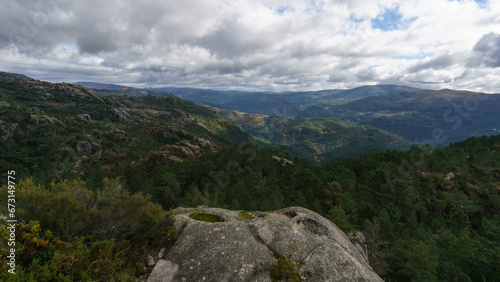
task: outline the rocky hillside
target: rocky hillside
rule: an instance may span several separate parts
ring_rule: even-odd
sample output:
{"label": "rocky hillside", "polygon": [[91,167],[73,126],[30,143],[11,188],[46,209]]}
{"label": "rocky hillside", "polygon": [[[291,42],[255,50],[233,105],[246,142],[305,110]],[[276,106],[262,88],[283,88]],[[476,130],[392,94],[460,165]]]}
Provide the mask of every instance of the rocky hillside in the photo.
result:
{"label": "rocky hillside", "polygon": [[23,80],[27,80],[31,81],[35,79],[33,79],[27,76],[22,74],[10,73],[4,72],[0,72],[0,82],[3,81],[12,81]]}
{"label": "rocky hillside", "polygon": [[1,167],[6,167],[41,180],[60,179],[72,174],[80,175],[98,166],[108,175],[115,176],[122,174],[122,165],[147,159],[152,156],[162,155],[160,161],[169,163],[178,162],[187,157],[199,157],[204,150],[216,151],[223,146],[248,141],[249,135],[211,111],[173,96],[163,97],[146,96],[142,97],[101,97],[95,92],[87,88],[64,83],[60,84],[29,80],[18,80],[0,83],[0,143]]}
{"label": "rocky hillside", "polygon": [[161,252],[159,261],[150,257],[150,265],[155,265],[148,281],[382,281],[369,266],[363,234],[355,231],[348,237],[330,221],[307,209],[296,207],[292,207],[272,212],[257,212],[233,211],[215,208],[201,208],[189,209],[179,208],[174,211],[175,224],[181,232],[177,240],[166,253]]}

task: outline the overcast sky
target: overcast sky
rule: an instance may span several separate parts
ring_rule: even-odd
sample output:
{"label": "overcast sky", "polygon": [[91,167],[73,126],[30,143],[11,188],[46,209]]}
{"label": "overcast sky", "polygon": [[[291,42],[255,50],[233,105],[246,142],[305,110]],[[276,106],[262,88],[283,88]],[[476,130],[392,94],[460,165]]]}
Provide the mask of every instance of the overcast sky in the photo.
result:
{"label": "overcast sky", "polygon": [[20,1],[0,0],[0,71],[22,73],[37,79],[58,82],[88,81],[150,87],[165,86],[278,91],[348,88],[369,84],[397,84],[434,89],[448,88],[500,93],[500,1],[496,0],[328,0],[168,0],[85,0],[58,0]]}

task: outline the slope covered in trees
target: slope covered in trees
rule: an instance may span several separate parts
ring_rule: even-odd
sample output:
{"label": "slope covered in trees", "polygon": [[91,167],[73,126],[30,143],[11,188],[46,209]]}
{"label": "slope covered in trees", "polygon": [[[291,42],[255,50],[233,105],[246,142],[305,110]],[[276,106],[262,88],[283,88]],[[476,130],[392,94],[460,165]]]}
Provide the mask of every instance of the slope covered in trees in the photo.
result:
{"label": "slope covered in trees", "polygon": [[[161,154],[167,161],[178,161],[181,157],[200,154],[204,150],[215,150],[220,147],[250,140],[249,135],[211,111],[173,96],[161,98],[152,96],[136,97],[100,97],[94,92],[84,87],[67,84],[53,84],[45,82],[20,80],[0,83],[0,167],[16,170],[20,175],[29,175],[48,182],[53,179],[73,178],[90,170],[98,174],[121,171],[120,163],[128,163]],[[1,171],[2,178],[7,172]]]}
{"label": "slope covered in trees", "polygon": [[252,135],[265,141],[283,146],[292,154],[306,159],[314,163],[325,162],[344,157],[360,155],[366,153],[383,151],[387,149],[406,149],[410,148],[410,143],[398,135],[369,126],[356,125],[333,118],[299,118],[270,115],[260,115],[231,111],[218,111],[219,114]]}

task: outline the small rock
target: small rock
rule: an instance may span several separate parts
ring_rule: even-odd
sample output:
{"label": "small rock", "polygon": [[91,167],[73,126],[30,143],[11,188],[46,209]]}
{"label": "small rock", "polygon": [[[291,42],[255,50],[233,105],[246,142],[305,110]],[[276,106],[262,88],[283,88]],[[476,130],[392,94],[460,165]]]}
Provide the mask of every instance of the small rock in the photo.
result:
{"label": "small rock", "polygon": [[166,251],[166,248],[162,248],[158,254],[158,258],[162,258],[164,255]]}
{"label": "small rock", "polygon": [[445,176],[444,180],[450,181],[455,178],[455,174],[453,172],[449,172],[451,173],[448,173],[446,177]]}
{"label": "small rock", "polygon": [[128,139],[125,132],[121,130],[117,129],[114,130],[109,133],[114,136],[114,137],[124,141],[128,141]]}
{"label": "small rock", "polygon": [[81,114],[76,116],[76,119],[82,121],[87,124],[91,124],[92,122],[92,120],[89,114]]}
{"label": "small rock", "polygon": [[155,265],[155,261],[151,255],[150,257],[149,253],[146,258],[147,264],[150,267]]}

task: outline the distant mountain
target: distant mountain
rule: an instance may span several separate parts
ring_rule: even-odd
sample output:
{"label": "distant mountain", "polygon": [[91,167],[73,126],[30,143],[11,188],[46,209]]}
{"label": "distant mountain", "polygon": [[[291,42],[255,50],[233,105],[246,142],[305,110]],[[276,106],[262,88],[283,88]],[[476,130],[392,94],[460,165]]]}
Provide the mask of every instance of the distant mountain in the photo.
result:
{"label": "distant mountain", "polygon": [[165,92],[158,92],[146,89],[130,88],[123,88],[119,90],[107,89],[92,89],[101,96],[151,96],[164,97],[173,96],[172,94]]}
{"label": "distant mountain", "polygon": [[411,141],[442,146],[474,136],[490,135],[497,134],[500,129],[500,94],[488,94],[444,89],[439,91],[429,90],[412,90],[389,94],[363,98],[341,104],[321,103],[308,108],[298,115],[304,117],[332,117],[359,124],[371,125],[375,127],[395,133]]}
{"label": "distant mountain", "polygon": [[240,111],[257,114],[273,114],[287,116],[297,116],[311,106],[321,103],[328,103],[337,104],[356,99],[365,97],[381,95],[409,90],[414,88],[405,86],[395,85],[386,85],[364,86],[352,89],[344,90],[331,90],[311,91],[289,92],[261,92],[188,88],[169,87],[140,89],[133,88],[112,84],[106,84],[90,82],[78,82],[74,85],[80,85],[93,89],[102,96],[118,95],[141,96],[147,95],[164,96],[170,93],[182,99],[194,102],[201,103],[220,109]]}
{"label": "distant mountain", "polygon": [[72,84],[83,86],[92,89],[101,96],[148,96],[148,95],[161,97],[165,97],[172,96],[172,94],[165,92],[160,92],[147,89],[142,89],[124,86],[112,84],[106,84],[91,82],[78,82]]}
{"label": "distant mountain", "polygon": [[112,84],[105,84],[93,82],[76,82],[71,84],[83,86],[87,88],[94,89],[105,89],[120,90],[125,88],[129,88],[130,87],[120,85]]}
{"label": "distant mountain", "polygon": [[263,115],[237,112],[233,111],[219,111],[219,114],[225,117],[230,121],[254,136],[272,143],[282,145],[291,153],[314,162],[324,162],[343,157],[360,155],[366,153],[384,151],[388,149],[406,149],[410,147],[410,143],[398,135],[369,126],[350,124],[334,118],[298,118],[270,115]]}
{"label": "distant mountain", "polygon": [[392,85],[377,85],[375,86],[365,86],[347,90],[332,90],[293,92],[255,92],[233,91],[224,91],[188,88],[158,88],[152,90],[159,91],[167,91],[183,99],[204,103],[222,109],[242,111],[257,114],[277,114],[287,116],[297,116],[309,106],[319,103],[343,103],[343,102],[364,97],[381,95],[409,90],[414,88],[404,86]]}
{"label": "distant mountain", "polygon": [[34,79],[22,74],[11,73],[5,72],[0,72],[0,81],[9,81],[24,80],[28,80],[33,81]]}

